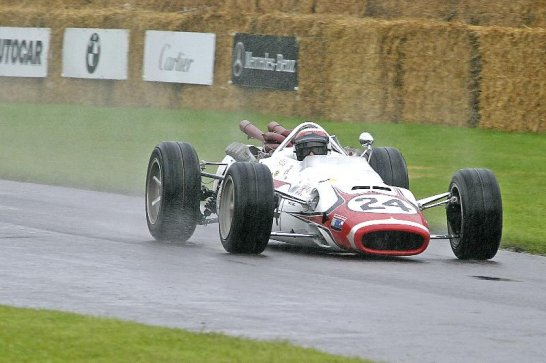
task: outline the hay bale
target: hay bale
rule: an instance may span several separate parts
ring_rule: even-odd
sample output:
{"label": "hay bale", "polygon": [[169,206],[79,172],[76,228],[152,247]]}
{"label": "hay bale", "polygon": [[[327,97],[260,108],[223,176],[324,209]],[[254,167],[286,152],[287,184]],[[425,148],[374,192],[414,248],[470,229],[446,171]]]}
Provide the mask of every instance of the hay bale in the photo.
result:
{"label": "hay bale", "polygon": [[425,0],[309,0],[302,1],[290,0],[228,0],[221,6],[226,10],[263,13],[276,11],[280,12],[306,14],[314,13],[319,14],[339,14],[357,17],[369,17],[381,19],[424,19],[442,21],[455,21],[478,25],[494,25],[514,27],[546,27],[546,5],[543,0],[457,0],[447,1]]}
{"label": "hay bale", "polygon": [[218,7],[220,3],[214,0],[3,0],[3,6],[19,6],[27,8],[58,9],[111,9],[140,11],[142,10],[168,12],[186,12],[202,8],[211,7]]}
{"label": "hay bale", "polygon": [[[4,26],[48,27],[52,28],[48,78],[42,79],[22,79],[3,77],[2,82],[11,92],[4,92],[0,97],[2,101],[69,103],[108,105],[211,108],[229,110],[249,110],[308,118],[324,118],[355,121],[364,120],[396,122],[400,121],[438,123],[462,126],[466,125],[513,130],[544,132],[546,63],[546,29],[488,28],[428,21],[404,20],[391,21],[323,14],[291,15],[278,11],[266,14],[222,9],[184,12],[138,11],[129,9],[63,8],[27,8],[20,6],[0,6],[0,23]],[[145,31],[149,29],[179,31],[211,32],[216,34],[216,52],[213,87],[142,81],[142,65]],[[299,43],[298,92],[245,88],[229,84],[231,77],[231,52],[234,32],[290,36],[296,36]],[[129,72],[127,81],[82,80],[61,77],[62,40],[65,27],[121,28],[130,29]],[[256,1],[253,6],[264,6],[265,2]]]}
{"label": "hay bale", "polygon": [[403,39],[401,54],[402,90],[404,105],[403,113],[401,119],[405,121],[445,124],[460,126],[467,126],[470,112],[468,96],[470,56],[470,50],[468,42],[468,29],[464,26],[448,24],[431,23],[412,21],[393,28],[393,36]]}
{"label": "hay bale", "polygon": [[387,25],[381,21],[354,19],[344,19],[331,21],[327,27],[324,36],[324,51],[320,59],[324,65],[323,72],[311,74],[313,86],[321,88],[323,93],[322,99],[318,107],[321,111],[321,117],[339,120],[391,120],[394,116],[388,112],[393,110],[385,96],[392,88],[390,83],[385,80],[385,73],[381,66],[382,61],[381,40],[382,33]]}
{"label": "hay bale", "polygon": [[257,0],[257,11],[265,13],[276,11],[280,12],[298,14],[308,14],[312,12],[313,5],[314,1],[312,0]]}
{"label": "hay bale", "polygon": [[422,19],[445,20],[451,20],[454,15],[454,5],[452,1],[417,0],[368,0],[363,15],[366,16],[387,19]]}
{"label": "hay bale", "polygon": [[360,17],[364,16],[381,19],[424,19],[444,21],[461,21],[469,24],[489,26],[493,25],[513,27],[546,27],[546,5],[544,0],[455,0],[446,1],[426,0],[228,0],[224,1],[212,0],[3,0],[2,6],[17,6],[47,9],[103,9],[107,8],[122,10],[164,12],[188,12],[197,11],[207,8],[222,11],[245,13],[263,13],[280,12],[294,14],[333,14]]}
{"label": "hay bale", "polygon": [[457,14],[456,19],[470,24],[477,25],[491,26],[495,25],[507,27],[542,27],[546,26],[546,2],[543,0],[519,0],[515,1],[511,0],[460,0],[456,10]]}
{"label": "hay bale", "polygon": [[328,31],[325,35],[326,49],[324,60],[327,65],[322,82],[316,80],[311,83],[324,89],[321,116],[339,120],[361,120],[422,122],[448,124],[462,126],[467,125],[470,113],[468,98],[469,66],[468,31],[462,26],[400,21],[393,22],[369,20],[345,19],[336,21],[327,27]]}
{"label": "hay bale", "polygon": [[545,132],[546,126],[546,29],[519,29],[491,27],[492,28],[474,27],[475,32],[479,34],[482,63],[481,96],[480,95],[481,115],[480,127],[519,131]]}
{"label": "hay bale", "polygon": [[314,13],[321,14],[339,14],[353,16],[363,16],[370,0],[316,0],[313,7]]}

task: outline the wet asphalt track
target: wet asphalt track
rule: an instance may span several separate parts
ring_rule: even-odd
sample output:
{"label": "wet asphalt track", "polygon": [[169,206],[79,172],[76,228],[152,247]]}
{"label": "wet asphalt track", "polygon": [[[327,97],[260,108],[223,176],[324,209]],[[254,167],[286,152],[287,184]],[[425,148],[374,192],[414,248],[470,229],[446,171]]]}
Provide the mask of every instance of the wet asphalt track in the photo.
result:
{"label": "wet asphalt track", "polygon": [[153,241],[147,231],[141,198],[0,180],[0,304],[46,308],[127,319],[151,324],[178,327],[199,331],[219,331],[234,335],[263,339],[287,339],[295,343],[339,354],[359,356],[392,362],[546,362],[546,258],[502,251],[491,262],[462,262],[454,259],[447,241],[433,241],[424,255],[408,258],[369,258],[351,255],[330,255],[292,249],[280,244],[272,245],[260,256],[226,255],[217,237],[217,225],[199,228],[188,244],[180,245]]}

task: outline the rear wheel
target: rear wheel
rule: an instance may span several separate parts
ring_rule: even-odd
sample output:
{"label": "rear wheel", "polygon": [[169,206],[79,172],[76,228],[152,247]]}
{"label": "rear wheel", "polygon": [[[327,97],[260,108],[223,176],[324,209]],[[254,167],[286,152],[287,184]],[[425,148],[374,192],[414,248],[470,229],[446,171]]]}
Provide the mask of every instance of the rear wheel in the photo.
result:
{"label": "rear wheel", "polygon": [[454,174],[449,187],[450,201],[446,208],[448,232],[456,236],[450,239],[451,246],[454,253],[459,259],[469,259],[484,260],[493,258],[498,250],[500,244],[502,232],[502,203],[500,191],[497,181],[493,173],[487,169],[461,169]]}
{"label": "rear wheel", "polygon": [[401,153],[398,149],[390,147],[378,147],[372,149],[372,153],[369,162],[370,166],[380,175],[385,184],[402,188],[409,189],[409,181],[408,172],[405,160]]}
{"label": "rear wheel", "polygon": [[222,244],[226,251],[232,253],[259,254],[266,248],[270,235],[272,226],[274,209],[274,193],[272,176],[268,167],[262,164],[250,162],[236,162],[230,166],[225,175],[220,192],[218,213],[219,223],[219,231]]}
{"label": "rear wheel", "polygon": [[151,235],[158,240],[169,240],[186,241],[191,237],[201,217],[200,206],[201,176],[198,158],[194,149],[190,144],[181,142],[163,142],[156,146],[150,157],[147,173],[145,194],[147,223]]}

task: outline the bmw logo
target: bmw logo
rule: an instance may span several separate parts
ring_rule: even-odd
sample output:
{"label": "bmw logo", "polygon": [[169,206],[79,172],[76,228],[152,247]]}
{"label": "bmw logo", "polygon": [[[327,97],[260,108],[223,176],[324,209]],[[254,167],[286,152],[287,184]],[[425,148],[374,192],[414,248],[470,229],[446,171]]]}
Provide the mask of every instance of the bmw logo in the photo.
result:
{"label": "bmw logo", "polygon": [[97,67],[99,62],[100,52],[100,41],[98,33],[93,33],[90,38],[87,46],[86,63],[87,71],[93,74]]}

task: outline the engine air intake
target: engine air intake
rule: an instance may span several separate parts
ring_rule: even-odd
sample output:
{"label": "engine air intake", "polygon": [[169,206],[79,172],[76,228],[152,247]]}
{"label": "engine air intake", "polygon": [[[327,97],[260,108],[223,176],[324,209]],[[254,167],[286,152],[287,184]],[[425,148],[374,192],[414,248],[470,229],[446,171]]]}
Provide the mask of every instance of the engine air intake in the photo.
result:
{"label": "engine air intake", "polygon": [[424,244],[424,238],[420,235],[402,231],[379,231],[375,232],[371,232],[362,236],[362,243],[364,247],[371,250],[384,251],[405,251],[418,249]]}

